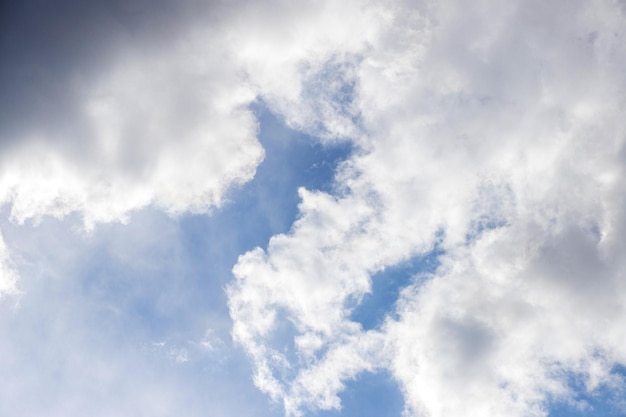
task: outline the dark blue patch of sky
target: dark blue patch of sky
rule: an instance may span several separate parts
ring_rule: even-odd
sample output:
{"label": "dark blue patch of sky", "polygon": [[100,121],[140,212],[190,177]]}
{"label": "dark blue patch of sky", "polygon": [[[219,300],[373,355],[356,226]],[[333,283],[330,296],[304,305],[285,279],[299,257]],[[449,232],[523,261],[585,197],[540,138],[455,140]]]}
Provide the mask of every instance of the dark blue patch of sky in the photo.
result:
{"label": "dark blue patch of sky", "polygon": [[372,292],[365,295],[359,304],[352,310],[351,319],[361,324],[364,330],[373,329],[381,325],[387,315],[394,314],[394,306],[402,289],[413,282],[416,277],[426,275],[435,271],[439,265],[439,256],[443,254],[443,250],[436,248],[434,250],[424,255],[417,256],[405,262],[390,267],[372,276]]}

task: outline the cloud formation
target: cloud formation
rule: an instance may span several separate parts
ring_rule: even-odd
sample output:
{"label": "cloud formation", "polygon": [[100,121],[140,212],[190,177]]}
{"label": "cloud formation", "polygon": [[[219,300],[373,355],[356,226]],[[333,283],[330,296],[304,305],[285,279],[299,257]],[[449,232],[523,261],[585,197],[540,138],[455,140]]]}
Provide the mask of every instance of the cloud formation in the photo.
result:
{"label": "cloud formation", "polygon": [[[259,248],[242,256],[233,271],[237,280],[229,289],[234,338],[246,348],[256,366],[255,383],[273,398],[284,403],[288,415],[298,415],[308,408],[331,409],[340,407],[339,393],[359,372],[389,369],[400,384],[410,414],[440,416],[546,416],[549,399],[576,399],[569,381],[572,374],[583,380],[588,391],[621,383],[612,366],[625,360],[620,325],[624,314],[623,249],[624,202],[623,162],[626,127],[623,117],[626,53],[624,12],[616,2],[482,2],[469,6],[456,2],[394,2],[378,20],[376,33],[365,44],[326,55],[359,57],[348,61],[354,93],[343,100],[334,97],[333,83],[318,95],[354,117],[356,153],[337,171],[335,195],[301,189],[300,217],[288,234],[275,236],[265,250]],[[370,290],[372,276],[390,266],[430,253],[436,248],[443,251],[436,273],[416,276],[380,327],[366,332],[350,315],[354,307]],[[344,131],[341,127],[333,132],[340,137]],[[315,116],[326,121],[322,110]]]}
{"label": "cloud formation", "polygon": [[[626,363],[625,339],[620,327],[626,302],[622,237],[626,229],[624,200],[626,25],[624,3],[610,0],[530,2],[391,1],[203,2],[113,2],[108,5],[67,0],[53,7],[40,0],[9,7],[5,39],[0,46],[1,80],[8,87],[0,96],[0,201],[17,223],[78,213],[88,230],[98,223],[125,221],[131,213],[150,205],[174,215],[186,212],[205,213],[222,204],[230,187],[251,180],[265,153],[256,139],[257,124],[250,106],[261,101],[292,128],[316,136],[323,144],[349,140],[355,151],[338,167],[332,193],[300,188],[299,216],[289,233],[274,236],[267,246],[242,254],[233,270],[235,280],[227,287],[234,339],[252,359],[255,384],[294,417],[312,409],[338,409],[344,385],[363,372],[389,371],[401,387],[409,415],[456,416],[545,416],[549,400],[577,401],[570,379],[578,378],[589,393],[601,387],[617,389],[624,384],[613,366]],[[385,269],[438,252],[439,267],[432,273],[416,273],[379,326],[366,330],[352,315]],[[9,251],[0,239],[0,295],[17,291]],[[5,40],[19,38],[22,49]],[[183,351],[171,350],[184,363]]]}

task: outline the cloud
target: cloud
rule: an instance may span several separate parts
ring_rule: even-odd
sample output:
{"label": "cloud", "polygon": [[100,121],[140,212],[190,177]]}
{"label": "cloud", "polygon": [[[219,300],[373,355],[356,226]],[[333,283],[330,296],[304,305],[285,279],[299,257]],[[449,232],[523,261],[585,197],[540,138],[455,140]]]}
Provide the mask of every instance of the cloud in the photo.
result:
{"label": "cloud", "polygon": [[[0,106],[5,109],[0,137],[0,204],[9,207],[13,222],[38,221],[44,216],[62,217],[77,212],[89,230],[99,223],[126,221],[131,213],[151,205],[176,216],[184,212],[205,213],[221,205],[229,188],[251,180],[265,153],[256,139],[258,126],[250,107],[259,98],[283,115],[290,125],[334,139],[354,135],[353,115],[336,99],[351,92],[342,90],[345,81],[353,78],[351,62],[377,30],[377,9],[363,8],[352,2],[343,4],[308,2],[295,7],[279,1],[262,7],[252,1],[223,4],[184,2],[176,6],[163,1],[153,6],[141,1],[102,3],[65,0],[54,6],[34,0],[7,8],[5,36],[20,42],[3,47],[0,76],[8,88],[0,99]],[[332,31],[318,32],[321,23],[332,23]],[[313,83],[324,85],[325,89],[310,88]],[[306,20],[296,18],[306,12]],[[268,9],[274,11],[261,19]]]}
{"label": "cloud", "polygon": [[[350,140],[355,151],[337,170],[332,193],[300,188],[299,216],[289,233],[274,236],[265,249],[257,248],[242,255],[233,269],[235,279],[227,288],[234,337],[253,362],[255,384],[294,416],[310,409],[337,409],[344,384],[364,372],[389,371],[402,388],[408,414],[440,416],[544,416],[552,399],[577,400],[568,378],[577,375],[588,391],[621,383],[611,368],[626,361],[620,327],[626,293],[623,283],[624,183],[624,105],[626,50],[623,4],[612,1],[482,2],[298,2],[171,3],[114,2],[109,6],[67,0],[53,7],[37,0],[8,8],[11,24],[3,28],[22,48],[2,43],[0,78],[8,88],[0,98],[0,200],[16,223],[77,214],[89,230],[99,223],[126,221],[132,212],[151,206],[176,216],[185,212],[206,213],[224,203],[229,188],[252,179],[265,153],[256,139],[258,126],[249,105],[261,101],[293,128],[317,136],[322,143]],[[437,271],[414,276],[380,326],[367,331],[351,315],[384,269],[434,252],[441,253]],[[16,279],[7,248],[0,240],[0,293],[15,292]],[[73,367],[79,378],[90,378],[79,365]],[[171,392],[160,385],[149,392]]]}
{"label": "cloud", "polygon": [[[62,217],[78,212],[88,230],[100,223],[126,221],[131,213],[151,205],[174,215],[186,212],[205,213],[221,205],[229,188],[251,180],[265,153],[256,139],[258,127],[250,106],[259,98],[284,115],[290,125],[334,139],[352,135],[356,131],[350,113],[336,98],[351,93],[342,89],[345,80],[353,78],[352,65],[341,58],[360,51],[377,30],[375,10],[364,8],[355,15],[356,4],[303,3],[296,8],[279,1],[261,8],[254,2],[223,4],[184,2],[175,6],[164,1],[149,5],[141,1],[102,3],[65,0],[54,6],[35,0],[7,8],[3,32],[16,43],[3,45],[0,77],[8,88],[0,98],[3,113],[0,134],[0,205],[8,206],[11,219],[21,224],[30,219],[36,222],[44,216]],[[320,24],[332,22],[332,32],[319,33]],[[312,82],[327,86],[323,89],[309,88]],[[272,9],[266,20],[259,16]],[[351,36],[355,32],[363,33],[363,38]],[[306,12],[307,20],[295,18]]]}
{"label": "cloud", "polygon": [[[359,129],[352,131],[356,152],[338,169],[334,195],[301,189],[300,216],[288,234],[274,236],[265,250],[258,248],[241,256],[233,270],[236,280],[228,289],[234,339],[244,346],[255,365],[255,384],[277,401],[282,401],[289,416],[308,410],[340,408],[338,394],[359,372],[389,369],[400,384],[409,414],[438,416],[499,415],[513,416],[546,415],[550,399],[577,398],[567,376],[580,375],[588,391],[615,383],[612,365],[625,362],[619,329],[625,298],[621,259],[624,204],[623,160],[626,125],[622,119],[626,29],[619,6],[613,2],[485,3],[469,6],[454,2],[394,3],[374,26],[378,29],[349,55],[330,42],[326,67],[355,91],[338,99],[334,83],[318,84],[302,75],[300,80],[322,90],[316,94],[349,111]],[[351,311],[370,290],[372,276],[386,268],[437,249],[443,251],[436,273],[418,277],[404,291],[382,326],[366,332],[351,317]],[[324,126],[336,126],[320,107],[312,110]],[[342,76],[346,64],[351,77]]]}
{"label": "cloud", "polygon": [[0,296],[17,293],[17,289],[16,285],[17,281],[17,274],[11,264],[10,255],[2,236],[0,234]]}
{"label": "cloud", "polygon": [[[82,213],[89,228],[93,223],[124,220],[128,213],[152,204],[172,213],[187,211],[202,212],[221,203],[223,194],[230,185],[249,181],[264,154],[255,137],[257,127],[253,115],[246,107],[256,96],[222,60],[224,52],[208,38],[190,31],[178,30],[174,37],[157,48],[144,45],[140,38],[126,37],[127,45],[117,49],[97,69],[83,68],[90,55],[77,57],[74,64],[81,72],[70,77],[62,70],[64,78],[52,81],[60,84],[63,94],[43,89],[39,100],[47,103],[44,115],[36,115],[35,123],[22,127],[18,132],[7,129],[1,133],[5,144],[0,175],[0,199],[11,206],[11,217],[20,222],[45,215],[63,216],[74,211]],[[52,111],[53,104],[62,108],[60,115]],[[76,54],[74,45],[60,45]]]}
{"label": "cloud", "polygon": [[[104,6],[96,2],[64,1],[54,6],[35,1],[7,8],[6,38],[16,39],[20,47],[3,46],[0,74],[7,89],[0,99],[5,121],[0,131],[0,205],[9,206],[11,220],[21,224],[30,219],[36,222],[44,216],[62,217],[76,212],[83,218],[85,229],[92,229],[96,223],[126,221],[131,212],[153,205],[175,216],[185,212],[205,213],[222,204],[227,190],[252,178],[265,153],[256,138],[257,123],[249,107],[257,94],[243,82],[234,63],[230,61],[221,39],[215,40],[212,31],[201,31],[191,17],[186,4],[176,8],[168,18],[165,7],[149,7],[141,2]],[[2,274],[8,284],[14,280],[6,263],[9,256],[3,251]],[[191,7],[193,11],[204,16],[203,24],[208,23],[205,7]]]}
{"label": "cloud", "polygon": [[342,2],[322,1],[304,1],[296,3],[278,0],[263,3],[253,2],[243,2],[239,4],[224,32],[232,51],[233,60],[245,71],[247,79],[271,110],[281,115],[290,127],[308,132],[328,141],[352,138],[360,131],[353,121],[356,116],[350,107],[351,85],[355,79],[354,70],[364,53],[379,37],[379,32],[390,24],[387,18],[389,14],[384,5],[350,0]]}

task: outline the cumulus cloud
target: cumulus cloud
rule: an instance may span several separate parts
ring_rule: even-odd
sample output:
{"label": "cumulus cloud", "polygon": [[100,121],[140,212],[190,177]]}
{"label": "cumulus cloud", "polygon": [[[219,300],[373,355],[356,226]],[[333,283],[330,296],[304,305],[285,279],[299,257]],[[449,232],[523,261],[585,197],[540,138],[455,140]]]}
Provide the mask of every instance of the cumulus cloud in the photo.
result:
{"label": "cumulus cloud", "polygon": [[[294,416],[309,408],[330,409],[340,407],[338,395],[346,382],[365,370],[390,369],[405,395],[407,412],[417,415],[448,416],[546,416],[549,399],[576,399],[568,378],[573,373],[584,380],[586,391],[620,382],[610,369],[625,356],[619,324],[624,315],[623,252],[624,202],[623,162],[626,127],[622,113],[625,98],[626,30],[623,12],[616,2],[483,2],[464,5],[460,2],[390,3],[362,44],[352,43],[348,53],[330,42],[326,67],[353,89],[352,95],[337,97],[334,82],[317,84],[301,72],[302,92],[310,82],[331,105],[310,108],[323,126],[335,126],[338,138],[346,131],[323,111],[335,105],[351,116],[356,152],[337,171],[335,195],[301,189],[300,217],[288,234],[275,236],[265,250],[258,248],[241,256],[233,271],[237,280],[228,288],[234,339],[243,345],[256,365],[255,383]],[[436,273],[419,277],[403,291],[393,311],[379,328],[365,332],[351,317],[352,308],[370,291],[372,276],[390,266],[437,249],[443,251]]]}
{"label": "cumulus cloud", "polygon": [[[301,189],[300,215],[288,234],[274,236],[265,249],[258,248],[240,256],[227,292],[235,339],[252,358],[255,384],[294,416],[308,409],[340,408],[339,392],[361,372],[390,371],[404,392],[408,414],[440,416],[544,416],[549,399],[576,399],[567,378],[573,373],[584,380],[586,390],[621,384],[611,367],[626,362],[623,337],[618,325],[623,317],[626,293],[623,282],[624,175],[626,31],[623,2],[600,0],[591,2],[399,1],[180,3],[111,2],[110,6],[67,0],[53,7],[37,0],[8,9],[11,24],[3,27],[23,48],[2,41],[0,79],[8,87],[0,97],[0,200],[16,223],[78,212],[88,229],[101,222],[125,221],[131,212],[152,205],[169,213],[206,212],[223,203],[228,188],[250,180],[263,157],[251,104],[260,99],[291,127],[317,136],[323,143],[347,139],[355,146],[352,156],[337,169],[333,193]],[[352,316],[379,271],[438,250],[440,266],[434,273],[414,276],[380,326],[366,331]],[[9,251],[0,239],[0,293],[14,292],[16,276],[10,266]]]}

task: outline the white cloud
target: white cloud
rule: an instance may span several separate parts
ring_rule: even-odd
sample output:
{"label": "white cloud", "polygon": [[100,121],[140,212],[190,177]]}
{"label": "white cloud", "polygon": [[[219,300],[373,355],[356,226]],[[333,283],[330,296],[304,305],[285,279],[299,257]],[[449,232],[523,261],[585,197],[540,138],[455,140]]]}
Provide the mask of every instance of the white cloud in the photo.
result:
{"label": "white cloud", "polygon": [[[356,373],[388,367],[403,388],[409,413],[437,416],[512,416],[545,415],[549,398],[573,396],[567,383],[567,373],[580,374],[590,390],[615,379],[610,373],[612,364],[626,360],[620,328],[626,304],[622,268],[624,209],[623,155],[626,126],[622,113],[625,87],[626,27],[618,5],[609,1],[587,2],[501,3],[487,1],[465,5],[460,2],[393,4],[365,45],[352,51],[357,60],[346,59],[356,87],[349,109],[358,118],[361,134],[353,138],[358,151],[337,171],[337,196],[301,190],[300,217],[289,234],[274,236],[266,250],[256,249],[242,256],[233,271],[237,280],[228,288],[234,336],[247,350],[256,366],[255,383],[295,416],[309,407],[325,409],[340,407],[337,395]],[[447,252],[441,257],[442,267],[424,284],[421,278],[404,290],[395,313],[381,328],[366,333],[350,317],[351,306],[370,290],[370,276],[386,267],[432,250],[437,245]],[[331,43],[325,57],[342,57],[342,49]],[[334,97],[332,82],[318,97]],[[326,118],[324,110],[315,109],[315,117]]]}
{"label": "white cloud", "polygon": [[[375,2],[245,2],[201,8],[185,5],[194,10],[155,42],[121,36],[95,65],[62,78],[61,109],[18,129],[1,130],[0,199],[17,223],[78,212],[88,229],[100,222],[125,221],[131,212],[152,205],[171,213],[206,212],[222,203],[228,187],[251,180],[263,156],[249,104],[260,98],[290,126],[319,136],[321,141],[352,139],[356,152],[337,170],[336,195],[301,189],[300,215],[289,234],[274,236],[265,250],[258,248],[239,257],[228,293],[234,336],[253,360],[255,383],[294,416],[309,408],[339,408],[338,392],[360,372],[389,369],[404,391],[408,412],[436,416],[512,416],[545,415],[545,402],[553,396],[568,397],[567,372],[581,374],[589,389],[615,382],[609,371],[613,363],[626,361],[625,343],[618,324],[623,320],[626,293],[623,282],[624,176],[626,30],[622,5],[612,1],[495,2],[487,0],[465,4],[459,1]],[[381,327],[367,332],[350,319],[351,309],[371,290],[371,276],[385,268],[435,249],[445,250],[441,268],[404,289],[395,312]],[[0,292],[15,292],[15,276],[3,243],[0,247]],[[172,351],[182,362],[188,356]]]}
{"label": "white cloud", "polygon": [[12,267],[8,250],[1,234],[0,235],[0,298],[5,295],[14,294],[18,293],[16,285],[17,281],[17,274]]}

